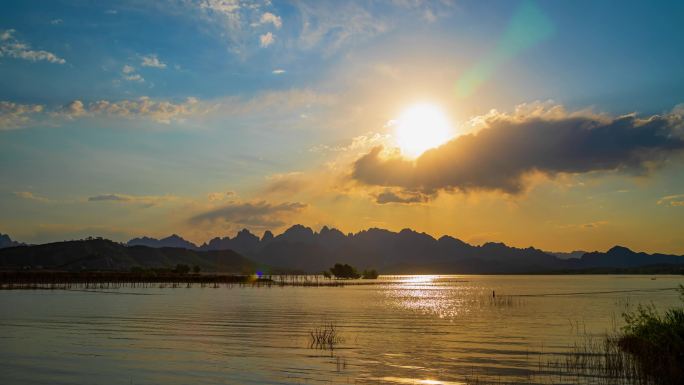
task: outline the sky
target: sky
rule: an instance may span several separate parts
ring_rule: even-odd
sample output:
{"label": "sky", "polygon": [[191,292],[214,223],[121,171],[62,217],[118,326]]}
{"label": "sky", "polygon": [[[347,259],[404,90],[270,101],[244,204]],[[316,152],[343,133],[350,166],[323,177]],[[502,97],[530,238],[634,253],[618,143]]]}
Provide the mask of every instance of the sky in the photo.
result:
{"label": "sky", "polygon": [[121,242],[142,235],[161,237],[175,233],[198,243],[247,228],[260,235],[267,229],[277,233],[298,222],[318,230],[325,224],[349,233],[376,226],[396,231],[408,227],[437,237],[446,234],[474,244],[495,241],[519,247],[534,246],[548,251],[605,250],[616,244],[647,252],[684,253],[684,35],[684,2],[542,1],[240,1],[236,0],[100,1],[25,1],[3,2],[0,23],[0,229],[19,241],[38,243],[101,235]]}

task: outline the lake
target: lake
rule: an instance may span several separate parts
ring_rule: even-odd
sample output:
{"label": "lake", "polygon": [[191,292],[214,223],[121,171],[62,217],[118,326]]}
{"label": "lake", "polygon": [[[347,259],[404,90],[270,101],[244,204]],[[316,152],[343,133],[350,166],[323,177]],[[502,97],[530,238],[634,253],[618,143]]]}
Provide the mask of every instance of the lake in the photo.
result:
{"label": "lake", "polygon": [[[475,381],[501,383],[550,383],[554,380],[535,374],[543,362],[564,352],[586,335],[600,336],[620,325],[622,312],[643,302],[662,308],[679,304],[678,293],[673,288],[684,282],[684,276],[534,276],[384,276],[374,284],[337,287],[261,287],[125,288],[103,291],[0,290],[0,384],[386,384],[462,384]],[[332,349],[311,347],[310,330],[333,322],[343,340]]]}

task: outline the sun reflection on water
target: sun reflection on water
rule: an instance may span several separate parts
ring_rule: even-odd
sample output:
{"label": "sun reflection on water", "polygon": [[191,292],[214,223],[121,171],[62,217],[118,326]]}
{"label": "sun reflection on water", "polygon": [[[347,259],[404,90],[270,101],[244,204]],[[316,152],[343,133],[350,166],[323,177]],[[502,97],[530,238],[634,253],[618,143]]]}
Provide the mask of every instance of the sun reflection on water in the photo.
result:
{"label": "sun reflection on water", "polygon": [[427,315],[434,315],[440,318],[453,319],[469,312],[472,306],[469,300],[472,296],[471,289],[466,282],[452,276],[448,277],[436,275],[418,275],[414,276],[406,276],[399,279],[399,284],[388,289],[385,294],[389,305],[396,307],[414,311]]}
{"label": "sun reflection on water", "polygon": [[384,377],[380,378],[377,378],[377,380],[388,383],[405,384],[410,384],[433,385],[463,385],[466,384],[462,382],[444,381],[437,380],[431,379],[416,379],[412,378],[392,377]]}
{"label": "sun reflection on water", "polygon": [[436,275],[415,275],[413,276],[409,276],[401,280],[401,282],[406,283],[430,283],[432,282],[440,276]]}

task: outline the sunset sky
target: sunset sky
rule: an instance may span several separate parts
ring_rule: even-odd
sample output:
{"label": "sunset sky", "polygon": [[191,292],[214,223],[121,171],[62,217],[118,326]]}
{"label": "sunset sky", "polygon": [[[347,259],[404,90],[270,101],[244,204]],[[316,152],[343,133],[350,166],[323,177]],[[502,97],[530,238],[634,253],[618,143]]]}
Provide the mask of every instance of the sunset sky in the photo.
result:
{"label": "sunset sky", "polygon": [[684,254],[684,2],[550,1],[258,1],[202,0],[136,1],[26,1],[3,2],[0,25],[0,231],[22,242],[39,243],[94,235],[121,241],[143,235],[160,237],[176,233],[197,243],[247,227],[260,236],[267,228],[277,233],[298,222],[318,230],[325,224],[349,233],[376,226],[396,231],[407,227],[439,237],[445,233],[477,245],[492,240],[520,247],[535,246],[549,251],[604,250],[616,244],[645,251]]}

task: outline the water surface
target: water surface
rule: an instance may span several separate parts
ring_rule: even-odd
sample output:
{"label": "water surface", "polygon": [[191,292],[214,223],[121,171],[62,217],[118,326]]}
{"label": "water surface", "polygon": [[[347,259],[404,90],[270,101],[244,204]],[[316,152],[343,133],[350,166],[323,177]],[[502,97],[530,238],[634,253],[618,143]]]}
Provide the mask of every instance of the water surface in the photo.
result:
{"label": "water surface", "polygon": [[[550,381],[534,374],[546,358],[564,352],[583,335],[600,335],[619,326],[622,311],[639,303],[652,303],[661,308],[678,304],[677,285],[684,282],[680,276],[542,276],[415,276],[383,278],[381,284],[338,287],[252,287],[115,289],[106,291],[0,291],[0,384],[327,384],[332,383],[461,384],[474,380],[504,383],[533,383]],[[334,350],[310,348],[309,331],[330,321],[336,325],[344,340]]]}

